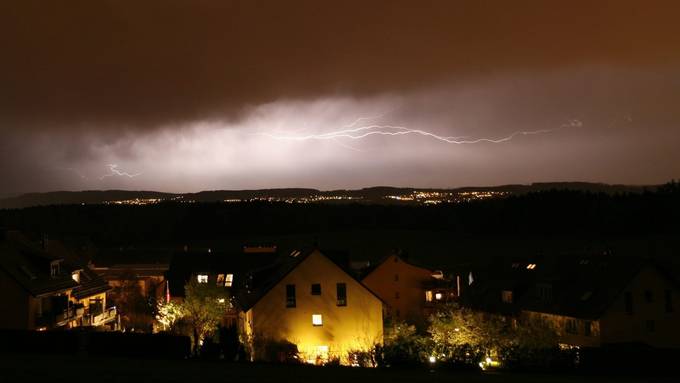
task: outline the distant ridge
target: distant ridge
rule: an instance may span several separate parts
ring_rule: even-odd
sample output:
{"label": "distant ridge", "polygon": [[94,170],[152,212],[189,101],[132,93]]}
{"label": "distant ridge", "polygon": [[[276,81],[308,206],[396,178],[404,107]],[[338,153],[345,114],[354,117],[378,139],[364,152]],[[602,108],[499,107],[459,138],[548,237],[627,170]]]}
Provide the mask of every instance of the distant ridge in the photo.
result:
{"label": "distant ridge", "polygon": [[639,193],[645,190],[655,190],[657,185],[640,186],[626,185],[612,185],[600,183],[576,182],[548,182],[525,185],[519,184],[480,187],[440,188],[422,188],[379,186],[352,190],[341,190],[321,191],[316,189],[304,188],[261,189],[253,190],[220,190],[204,191],[193,193],[168,193],[152,191],[134,191],[118,190],[60,191],[40,193],[29,193],[6,198],[0,198],[0,209],[11,209],[37,206],[83,204],[99,204],[111,201],[115,201],[139,199],[161,199],[165,200],[176,199],[190,200],[198,202],[214,202],[239,199],[244,200],[255,198],[259,199],[274,198],[302,198],[312,196],[330,196],[341,195],[378,203],[387,196],[411,194],[415,191],[460,193],[467,192],[503,192],[513,194],[520,194],[551,190],[569,190],[611,194],[620,193]]}

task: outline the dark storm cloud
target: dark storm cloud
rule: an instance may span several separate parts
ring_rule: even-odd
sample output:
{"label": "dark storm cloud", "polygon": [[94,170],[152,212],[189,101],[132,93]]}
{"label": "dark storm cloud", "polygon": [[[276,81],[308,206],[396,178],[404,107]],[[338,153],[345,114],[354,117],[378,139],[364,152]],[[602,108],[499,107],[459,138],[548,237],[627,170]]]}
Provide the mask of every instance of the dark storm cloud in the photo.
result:
{"label": "dark storm cloud", "polygon": [[[182,191],[206,189],[300,186],[338,188],[386,184],[442,187],[540,181],[580,180],[627,183],[657,183],[679,175],[680,106],[680,3],[673,1],[238,1],[58,1],[9,0],[0,3],[0,193],[35,190],[125,188]],[[260,134],[312,135],[341,129],[359,117],[375,117],[369,123],[400,125],[445,136],[498,139],[522,130],[549,130],[546,134],[519,137],[506,144],[452,145],[424,136],[373,136],[363,139],[284,141]],[[579,127],[558,128],[573,119],[583,124]]]}
{"label": "dark storm cloud", "polygon": [[607,1],[287,1],[164,1],[4,1],[0,6],[0,44],[3,54],[0,63],[0,121],[5,129],[59,127],[87,129],[126,126],[136,129],[198,119],[238,117],[244,107],[281,99],[311,99],[337,93],[359,96],[419,88],[441,81],[469,81],[489,75],[550,70],[589,63],[646,67],[662,62],[670,65],[680,57],[677,2]]}

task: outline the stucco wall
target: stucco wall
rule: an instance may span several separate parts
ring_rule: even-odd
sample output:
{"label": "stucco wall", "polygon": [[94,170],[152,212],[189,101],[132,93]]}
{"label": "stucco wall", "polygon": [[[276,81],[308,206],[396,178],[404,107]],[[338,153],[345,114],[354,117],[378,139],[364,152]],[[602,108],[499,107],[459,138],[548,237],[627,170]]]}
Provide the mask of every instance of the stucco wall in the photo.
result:
{"label": "stucco wall", "polygon": [[[678,328],[680,324],[680,292],[674,284],[663,276],[654,268],[650,266],[642,270],[619,295],[601,319],[602,343],[641,342],[657,347],[680,347],[680,332]],[[666,312],[664,294],[665,290],[671,290],[673,312]],[[625,292],[630,292],[633,300],[633,314],[626,313]],[[652,302],[646,302],[645,291],[650,291],[652,295]],[[653,321],[653,331],[650,331],[648,321]]]}
{"label": "stucco wall", "polygon": [[432,279],[430,270],[414,266],[405,262],[393,254],[361,281],[388,304],[386,316],[416,324],[423,323],[426,319],[424,314],[425,292],[422,284]]}
{"label": "stucco wall", "polygon": [[[323,347],[327,346],[330,357],[336,357],[347,363],[347,353],[352,350],[366,350],[383,341],[382,302],[363,286],[331,261],[320,253],[315,252],[310,255],[261,299],[244,317],[252,321],[253,335],[277,340],[284,339],[296,344],[304,359],[310,361],[315,360],[317,356],[323,354]],[[345,283],[347,287],[347,306],[336,306],[336,283]],[[286,288],[287,284],[294,284],[296,288],[296,308],[286,308]],[[322,314],[323,326],[313,326],[312,321],[312,314]],[[321,283],[321,295],[311,295],[311,286],[315,283]]]}

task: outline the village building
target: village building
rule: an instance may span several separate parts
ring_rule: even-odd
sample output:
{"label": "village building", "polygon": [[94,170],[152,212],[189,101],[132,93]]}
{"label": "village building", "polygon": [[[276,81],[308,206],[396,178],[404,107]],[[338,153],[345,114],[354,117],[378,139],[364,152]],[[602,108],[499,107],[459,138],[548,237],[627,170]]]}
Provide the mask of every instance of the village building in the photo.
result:
{"label": "village building", "polygon": [[389,321],[405,321],[412,324],[424,325],[428,317],[436,308],[440,304],[456,300],[458,294],[456,290],[456,279],[452,280],[447,279],[441,271],[436,271],[414,264],[401,255],[397,254],[391,254],[375,265],[366,270],[362,279],[362,283],[372,290],[386,303],[384,317]]}
{"label": "village building", "polygon": [[249,274],[238,298],[240,307],[239,327],[251,351],[251,357],[256,360],[263,358],[258,353],[258,344],[284,341],[296,345],[301,358],[306,362],[322,364],[332,360],[337,360],[344,364],[352,364],[351,352],[368,352],[383,342],[383,302],[374,292],[353,276],[349,268],[316,249],[307,251],[295,251],[272,266]]}
{"label": "village building", "polygon": [[11,329],[44,330],[85,326],[108,326],[115,328],[117,324],[117,313],[115,307],[107,307],[107,293],[110,289],[107,283],[94,272],[72,255],[65,253],[57,241],[48,241],[45,237],[40,245],[33,243],[19,232],[2,232],[0,240],[0,286],[5,298],[0,303],[0,311],[13,314],[0,316],[0,328]]}

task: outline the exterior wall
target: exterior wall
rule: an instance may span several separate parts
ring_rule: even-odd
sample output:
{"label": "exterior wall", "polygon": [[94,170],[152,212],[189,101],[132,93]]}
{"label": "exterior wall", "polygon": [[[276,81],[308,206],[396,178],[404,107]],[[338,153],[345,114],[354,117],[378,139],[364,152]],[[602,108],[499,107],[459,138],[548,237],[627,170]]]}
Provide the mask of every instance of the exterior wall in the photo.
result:
{"label": "exterior wall", "polygon": [[[522,312],[533,319],[539,319],[545,321],[553,326],[557,331],[560,343],[565,345],[576,346],[597,347],[601,345],[601,334],[599,321],[595,320],[586,320],[567,316],[527,311]],[[576,324],[573,332],[567,331],[569,320]],[[591,325],[590,335],[586,335],[586,326],[589,321]]]}
{"label": "exterior wall", "polygon": [[396,255],[392,255],[383,262],[361,281],[379,296],[387,305],[385,317],[421,325],[426,319],[424,310],[425,302],[425,290],[422,285],[432,279],[432,274],[430,270],[412,265],[404,261]]}
{"label": "exterior wall", "polygon": [[0,328],[7,329],[32,329],[34,326],[34,316],[31,318],[30,301],[30,294],[23,289],[3,271],[0,269],[0,290],[3,294],[3,299],[0,300]]}
{"label": "exterior wall", "polygon": [[[678,328],[680,321],[680,291],[673,283],[663,276],[654,268],[650,266],[642,270],[619,295],[601,319],[602,343],[617,343],[640,342],[656,347],[680,347],[680,332]],[[672,298],[672,312],[666,312],[665,297],[665,290],[670,290]],[[625,292],[631,293],[633,310],[632,315],[626,312]],[[651,292],[653,301],[647,302],[645,298],[645,291]]]}
{"label": "exterior wall", "polygon": [[[347,352],[355,350],[368,350],[375,344],[381,344],[383,339],[382,302],[367,289],[322,254],[316,251],[310,255],[255,304],[253,308],[241,316],[243,329],[252,328],[253,335],[264,339],[285,340],[296,344],[303,359],[313,363],[319,357],[324,359],[328,357],[338,358],[347,365]],[[336,306],[336,283],[345,283],[347,291],[347,306]],[[296,289],[296,307],[286,308],[286,286],[290,284],[294,284]],[[312,314],[322,314],[323,326],[313,326],[312,321]],[[321,295],[311,295],[311,284],[321,283]]]}

